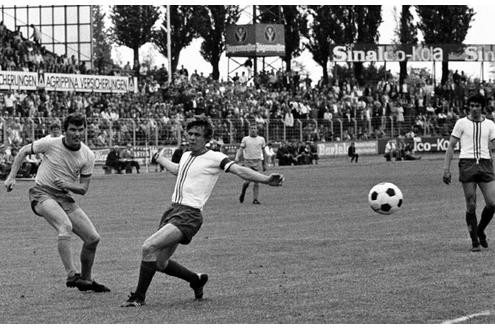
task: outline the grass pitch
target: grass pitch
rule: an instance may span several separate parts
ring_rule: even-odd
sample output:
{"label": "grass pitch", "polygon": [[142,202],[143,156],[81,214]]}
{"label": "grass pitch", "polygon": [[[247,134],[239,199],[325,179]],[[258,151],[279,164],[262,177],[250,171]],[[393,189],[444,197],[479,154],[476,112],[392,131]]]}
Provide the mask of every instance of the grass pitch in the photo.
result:
{"label": "grass pitch", "polygon": [[[94,278],[111,288],[112,292],[103,294],[83,293],[65,287],[65,275],[57,252],[55,231],[41,218],[31,213],[26,192],[33,182],[19,181],[13,192],[0,191],[0,245],[2,251],[0,273],[0,323],[66,324],[85,323],[199,323],[222,324],[265,323],[312,323],[337,324],[392,323],[396,324],[439,323],[459,318],[464,323],[495,323],[492,287],[495,274],[493,243],[480,253],[471,253],[464,217],[464,202],[460,183],[456,180],[448,187],[441,182],[442,162],[438,156],[413,162],[384,162],[382,157],[362,157],[359,164],[349,164],[344,158],[322,161],[319,165],[271,169],[285,174],[285,185],[279,189],[261,185],[260,192],[262,205],[253,205],[251,186],[242,205],[238,199],[242,181],[232,174],[222,174],[205,209],[203,227],[190,245],[179,247],[173,258],[195,271],[208,273],[211,278],[205,288],[205,300],[198,302],[193,300],[193,293],[186,282],[157,273],[148,292],[146,306],[141,308],[119,308],[137,282],[142,242],[156,230],[161,215],[170,202],[175,177],[164,173],[94,176],[88,195],[78,198],[80,204],[96,225],[102,237],[94,267]],[[367,193],[375,183],[390,181],[400,187],[405,197],[402,210],[388,217],[374,213],[367,204]],[[486,229],[490,240],[494,233],[493,223]],[[75,237],[74,253],[78,254],[81,244]],[[455,178],[457,161],[452,165]],[[480,192],[477,202],[483,204]]]}

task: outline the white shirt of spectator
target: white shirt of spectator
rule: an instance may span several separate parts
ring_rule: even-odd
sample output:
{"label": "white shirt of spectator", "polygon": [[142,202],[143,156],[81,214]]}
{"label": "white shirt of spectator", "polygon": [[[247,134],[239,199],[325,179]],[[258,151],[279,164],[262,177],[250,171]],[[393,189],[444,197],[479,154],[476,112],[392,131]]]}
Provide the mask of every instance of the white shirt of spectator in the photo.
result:
{"label": "white shirt of spectator", "polygon": [[5,107],[12,107],[14,106],[14,102],[18,99],[12,94],[10,96],[6,95],[4,97],[4,101]]}
{"label": "white shirt of spectator", "polygon": [[263,149],[265,148],[266,144],[264,137],[260,136],[253,137],[249,136],[245,136],[241,141],[240,148],[243,149],[243,158],[246,160],[263,160]]}
{"label": "white shirt of spectator", "polygon": [[80,149],[76,151],[71,150],[64,145],[63,138],[43,138],[33,142],[33,148],[34,152],[43,154],[43,159],[37,172],[35,180],[36,184],[43,186],[47,186],[56,190],[61,190],[52,182],[56,179],[62,179],[71,182],[79,181],[79,176],[91,176],[93,172],[95,160],[95,156],[88,146],[82,143]]}
{"label": "white shirt of spectator", "polygon": [[495,140],[495,122],[485,118],[480,122],[475,122],[466,117],[457,120],[451,135],[460,140],[460,152],[459,159],[490,159],[489,142]]}
{"label": "white shirt of spectator", "polygon": [[185,152],[182,156],[179,163],[179,168],[172,198],[172,202],[193,207],[201,210],[209,198],[221,172],[223,171],[227,172],[233,163],[224,153],[210,150],[199,156],[193,156],[190,151]]}

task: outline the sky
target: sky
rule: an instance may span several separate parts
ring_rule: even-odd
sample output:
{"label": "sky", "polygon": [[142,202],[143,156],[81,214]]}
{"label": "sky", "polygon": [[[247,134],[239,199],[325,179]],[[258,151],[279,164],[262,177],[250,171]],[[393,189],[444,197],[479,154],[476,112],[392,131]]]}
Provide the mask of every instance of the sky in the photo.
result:
{"label": "sky", "polygon": [[[455,2],[450,4],[466,4],[474,8],[475,14],[471,27],[466,37],[465,44],[495,44],[495,4],[491,5],[479,1],[475,4],[467,2]],[[181,51],[178,67],[183,65],[192,73],[195,69],[207,75],[212,71],[211,65],[204,60],[199,53],[201,40],[194,40],[191,45]],[[379,28],[380,38],[379,43],[384,44],[392,43],[396,26],[394,8],[400,11],[401,4],[389,4],[383,1],[377,2],[369,1],[365,4],[381,4],[383,21]],[[449,68],[465,72],[468,76],[477,77],[483,76],[485,80],[495,79],[495,67],[489,64],[450,62]],[[310,51],[304,51],[300,57],[294,59],[310,76],[315,84],[322,76],[322,68],[313,60]],[[168,65],[166,59],[151,46],[147,45],[142,48],[140,52],[141,58],[151,53],[154,65],[160,66],[163,64]],[[221,78],[226,79],[229,71],[233,74],[233,70],[239,66],[233,60],[229,61],[223,54],[219,66]],[[125,47],[114,48],[112,54],[114,58],[123,62],[132,61],[132,51]],[[414,67],[425,67],[431,71],[435,70],[436,79],[439,80],[441,76],[441,65],[429,63],[409,63]],[[252,4],[238,3],[242,7],[246,7],[246,12],[238,24],[248,24],[252,21],[251,10]],[[282,60],[270,56],[265,62],[279,68]],[[399,69],[399,63],[387,63],[387,68],[396,73]],[[237,58],[237,62],[243,62],[246,58]],[[241,68],[235,71],[240,73],[246,69]],[[418,2],[410,2],[407,4],[418,4]],[[258,68],[262,65],[259,60]],[[423,38],[419,34],[420,41]]]}

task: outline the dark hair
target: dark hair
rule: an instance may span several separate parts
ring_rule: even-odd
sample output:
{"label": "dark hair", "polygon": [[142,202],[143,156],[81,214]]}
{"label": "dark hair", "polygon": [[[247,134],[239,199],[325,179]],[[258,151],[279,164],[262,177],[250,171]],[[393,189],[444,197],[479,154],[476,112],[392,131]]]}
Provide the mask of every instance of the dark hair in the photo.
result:
{"label": "dark hair", "polygon": [[84,115],[80,113],[72,113],[66,117],[63,124],[64,130],[65,131],[66,131],[70,123],[76,126],[82,126],[86,127],[86,119]]}
{"label": "dark hair", "polygon": [[476,94],[471,96],[467,99],[467,104],[471,103],[471,102],[480,104],[483,107],[485,107],[486,103],[485,97],[480,94]]}
{"label": "dark hair", "polygon": [[204,133],[204,137],[206,140],[210,140],[213,134],[213,129],[212,125],[208,120],[204,119],[197,119],[193,121],[192,121],[187,124],[186,130],[188,130],[194,127],[203,127]]}

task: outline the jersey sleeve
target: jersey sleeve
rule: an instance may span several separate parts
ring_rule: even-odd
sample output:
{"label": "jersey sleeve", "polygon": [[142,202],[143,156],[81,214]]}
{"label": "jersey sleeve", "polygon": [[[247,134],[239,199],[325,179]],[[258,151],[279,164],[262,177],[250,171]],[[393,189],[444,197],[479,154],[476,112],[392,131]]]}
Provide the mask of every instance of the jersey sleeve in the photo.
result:
{"label": "jersey sleeve", "polygon": [[43,153],[43,154],[47,152],[50,148],[51,144],[52,143],[50,139],[46,138],[41,138],[41,139],[34,141],[31,145],[31,154]]}
{"label": "jersey sleeve", "polygon": [[228,172],[230,168],[234,163],[226,154],[219,152],[215,152],[215,153],[218,158],[217,159],[219,164],[220,170],[221,168],[224,172]]}
{"label": "jersey sleeve", "polygon": [[491,141],[493,141],[495,138],[495,123],[491,121],[490,122],[489,139]]}
{"label": "jersey sleeve", "polygon": [[240,148],[244,149],[245,147],[246,149],[246,139],[244,136],[243,139],[241,141]]}
{"label": "jersey sleeve", "polygon": [[463,131],[462,130],[462,125],[461,120],[457,120],[457,121],[454,126],[453,130],[451,134],[451,136],[456,137],[454,138],[460,139],[462,135]]}
{"label": "jersey sleeve", "polygon": [[87,155],[87,159],[82,168],[81,169],[81,174],[80,172],[81,177],[88,177],[92,175],[94,169],[95,161],[95,156],[93,151],[89,150],[88,149]]}

